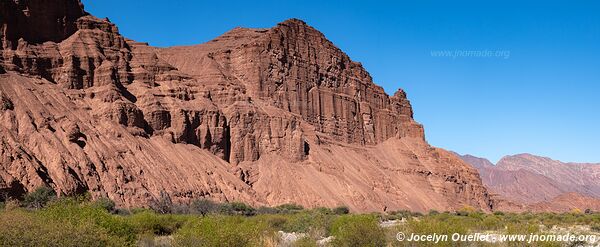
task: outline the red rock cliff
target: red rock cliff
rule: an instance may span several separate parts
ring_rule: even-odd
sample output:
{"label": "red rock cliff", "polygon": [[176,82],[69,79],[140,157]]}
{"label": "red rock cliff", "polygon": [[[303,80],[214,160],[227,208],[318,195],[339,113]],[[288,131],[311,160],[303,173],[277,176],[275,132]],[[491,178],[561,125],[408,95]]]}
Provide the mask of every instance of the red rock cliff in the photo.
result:
{"label": "red rock cliff", "polygon": [[334,206],[343,204],[360,211],[407,209],[425,211],[433,208],[443,210],[461,207],[465,204],[488,210],[493,206],[475,170],[445,151],[431,147],[425,142],[422,127],[412,119],[412,110],[404,92],[400,90],[391,98],[375,83],[361,65],[353,61],[319,32],[300,20],[288,20],[270,29],[235,29],[207,43],[189,47],[157,48],[123,38],[114,24],[86,14],[78,1],[14,1],[2,0],[2,53],[0,83],[2,105],[0,123],[2,158],[0,169],[0,190],[12,196],[19,196],[40,185],[48,185],[64,195],[90,191],[94,197],[107,196],[123,206],[145,206],[166,194],[176,201],[186,202],[195,198],[209,198],[222,201],[243,201],[257,205],[274,205],[293,202],[309,206]]}
{"label": "red rock cliff", "polygon": [[388,96],[381,87],[374,84],[370,76],[359,63],[353,62],[348,56],[326,39],[324,35],[300,20],[292,19],[281,23],[272,29],[262,30],[237,28],[206,44],[192,47],[176,47],[160,51],[160,56],[183,72],[203,78],[202,64],[209,60],[245,87],[248,95],[269,105],[290,112],[316,127],[317,131],[337,140],[350,143],[371,144],[379,143],[393,137],[411,137],[424,138],[422,128],[412,120],[412,110],[405,94],[401,90],[392,97]]}

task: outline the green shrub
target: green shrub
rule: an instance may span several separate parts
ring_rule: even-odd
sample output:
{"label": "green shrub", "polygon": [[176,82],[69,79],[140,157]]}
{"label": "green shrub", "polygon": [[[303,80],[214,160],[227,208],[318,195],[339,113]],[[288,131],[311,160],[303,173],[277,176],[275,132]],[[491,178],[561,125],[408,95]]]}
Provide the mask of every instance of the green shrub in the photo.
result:
{"label": "green shrub", "polygon": [[282,230],[286,232],[309,233],[313,233],[316,235],[320,235],[324,236],[328,235],[329,231],[329,225],[333,222],[334,216],[330,214],[324,214],[317,211],[307,211],[289,215],[287,216],[287,220],[284,225]]}
{"label": "green shrub", "polygon": [[125,237],[112,234],[107,229],[103,228],[91,221],[75,221],[60,219],[42,217],[37,213],[18,210],[11,210],[0,213],[0,245],[5,246],[132,246],[133,241]]}
{"label": "green shrub", "polygon": [[[534,234],[539,232],[539,226],[534,224],[513,223],[509,223],[506,227],[506,234],[523,234],[527,235]],[[524,246],[522,242],[516,241],[508,241],[508,246]],[[540,242],[542,243],[536,243],[540,245],[545,243],[543,242]]]}
{"label": "green shrub", "polygon": [[470,212],[466,211],[464,211],[460,210],[462,211],[457,211],[456,210],[455,215],[460,216],[469,216]]}
{"label": "green shrub", "polygon": [[482,220],[481,225],[481,229],[479,230],[499,230],[504,228],[501,218],[495,215],[488,215]]}
{"label": "green shrub", "polygon": [[280,212],[281,213],[291,213],[298,212],[304,210],[304,207],[300,205],[294,204],[283,204],[276,207]]}
{"label": "green shrub", "polygon": [[161,236],[171,235],[183,226],[188,220],[189,216],[179,215],[168,215],[158,214],[151,211],[142,211],[127,217],[127,221],[132,225],[137,233],[146,234],[152,234],[156,235]]}
{"label": "green shrub", "polygon": [[313,209],[314,212],[322,214],[334,214],[333,210],[329,208],[322,207],[318,207],[318,208]]}
{"label": "green shrub", "polygon": [[389,219],[409,219],[413,217],[413,212],[406,210],[400,210],[396,211],[392,211],[387,214],[390,216]]}
{"label": "green shrub", "polygon": [[281,215],[257,215],[259,216],[255,216],[257,220],[266,223],[268,227],[277,231],[283,231],[285,226],[288,221],[288,217]]}
{"label": "green shrub", "polygon": [[250,206],[241,202],[234,202],[230,203],[227,203],[221,204],[219,208],[219,212],[226,215],[236,215],[251,216],[256,214],[256,210]]}
{"label": "green shrub", "polygon": [[414,217],[423,217],[424,216],[423,213],[419,212],[412,212],[411,216]]}
{"label": "green shrub", "polygon": [[338,215],[342,215],[349,214],[350,211],[348,207],[344,206],[341,206],[337,207],[332,210],[334,214]]}
{"label": "green shrub", "polygon": [[25,207],[35,209],[39,209],[43,207],[52,200],[56,198],[56,194],[54,190],[48,187],[42,186],[44,187],[40,187],[29,193],[24,197],[23,203]]}
{"label": "green shrub", "polygon": [[43,209],[36,212],[36,213],[40,218],[52,221],[59,221],[76,226],[90,224],[100,227],[110,234],[122,238],[131,243],[135,241],[136,235],[133,226],[127,222],[124,218],[111,214],[104,209],[95,206],[89,202],[83,203],[73,198],[63,198],[50,203]]}
{"label": "green shrub", "polygon": [[315,227],[315,219],[311,214],[307,213],[298,213],[300,214],[296,214],[288,216],[288,220],[286,222],[283,227],[283,231],[288,232],[307,233],[310,229]]}
{"label": "green shrub", "polygon": [[345,215],[339,217],[333,222],[331,232],[333,237],[334,235],[333,246],[386,246],[386,238],[384,230],[379,225],[377,217],[370,215]]}
{"label": "green shrub", "polygon": [[174,238],[176,246],[218,246],[229,247],[260,246],[264,246],[266,239],[271,239],[273,232],[266,224],[253,218],[249,218],[240,216],[210,216],[194,219],[187,223],[178,231],[174,234]]}
{"label": "green shrub", "polygon": [[116,212],[116,206],[115,202],[106,197],[102,197],[94,201],[93,206],[104,209],[105,210],[112,213]]}
{"label": "green shrub", "polygon": [[280,212],[280,210],[276,208],[262,206],[257,209],[256,210],[256,214],[279,214]]}

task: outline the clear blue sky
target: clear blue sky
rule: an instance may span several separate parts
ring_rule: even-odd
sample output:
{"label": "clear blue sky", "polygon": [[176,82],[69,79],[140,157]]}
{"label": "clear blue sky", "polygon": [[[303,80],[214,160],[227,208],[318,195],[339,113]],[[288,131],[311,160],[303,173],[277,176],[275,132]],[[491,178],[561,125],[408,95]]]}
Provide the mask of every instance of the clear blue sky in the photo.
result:
{"label": "clear blue sky", "polygon": [[[188,45],[203,43],[237,26],[250,27],[270,27],[288,18],[301,18],[323,33],[354,60],[361,62],[372,75],[376,83],[383,86],[389,94],[400,88],[404,88],[413,104],[416,119],[425,126],[428,141],[433,145],[462,153],[467,153],[488,158],[494,162],[504,155],[528,152],[565,161],[600,162],[600,4],[593,1],[474,1],[465,2],[445,1],[391,1],[387,2],[365,1],[197,1],[190,0],[161,1],[84,0],[87,11],[99,17],[109,17],[126,37],[158,46]],[[432,52],[444,50],[487,51],[511,52],[509,57],[432,57]]]}

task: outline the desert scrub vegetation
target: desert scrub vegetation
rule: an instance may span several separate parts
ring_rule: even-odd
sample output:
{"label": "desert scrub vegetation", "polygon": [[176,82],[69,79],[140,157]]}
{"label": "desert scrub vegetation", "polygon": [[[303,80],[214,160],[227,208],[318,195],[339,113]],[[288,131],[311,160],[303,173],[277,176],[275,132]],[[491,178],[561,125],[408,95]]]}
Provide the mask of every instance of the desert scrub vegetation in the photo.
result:
{"label": "desert scrub vegetation", "polygon": [[253,217],[233,216],[212,215],[205,217],[198,217],[190,220],[174,234],[175,246],[221,246],[225,247],[246,246],[265,246],[270,239],[273,239],[274,233],[265,222]]}
{"label": "desert scrub vegetation", "polygon": [[0,215],[0,244],[3,246],[127,246],[133,244],[126,239],[111,234],[105,229],[90,222],[81,222],[73,223],[69,221],[47,219],[31,213],[20,210],[11,210]]}
{"label": "desert scrub vegetation", "polygon": [[110,214],[103,209],[81,204],[77,200],[67,199],[50,202],[47,207],[34,211],[24,208],[4,209],[0,214],[0,245],[5,246],[132,246],[135,242],[135,236],[131,227],[122,219]]}
{"label": "desert scrub vegetation", "polygon": [[379,223],[379,218],[375,215],[345,215],[337,218],[332,224],[331,229],[331,233],[334,238],[332,244],[334,246],[341,246],[345,247],[358,246],[372,246],[376,247],[380,246],[382,247],[387,245],[385,232]]}
{"label": "desert scrub vegetation", "polygon": [[[565,231],[574,226],[586,226],[590,233],[600,234],[600,214],[585,209],[562,214],[548,213],[506,213],[502,212],[486,213],[467,208],[453,212],[431,211],[427,214],[404,211],[391,212],[384,214],[351,214],[347,207],[307,209],[295,204],[286,204],[275,207],[263,207],[255,208],[239,202],[219,203],[207,200],[196,200],[187,205],[176,205],[166,197],[149,209],[127,209],[117,208],[114,202],[107,198],[92,200],[86,195],[74,197],[58,197],[47,188],[40,188],[18,200],[11,199],[0,202],[0,246],[333,246],[516,246],[575,246],[580,243],[559,244],[550,242],[526,244],[517,242],[510,242],[500,245],[488,243],[450,242],[433,243],[421,242],[417,244],[396,241],[396,233],[415,234],[439,234],[443,235],[492,232],[524,234],[546,232],[556,228]],[[293,242],[284,243],[283,234],[298,236]]]}
{"label": "desert scrub vegetation", "polygon": [[54,190],[48,187],[41,187],[37,189],[30,193],[25,196],[23,202],[23,206],[30,208],[38,209],[44,207],[45,205],[56,197],[56,194]]}

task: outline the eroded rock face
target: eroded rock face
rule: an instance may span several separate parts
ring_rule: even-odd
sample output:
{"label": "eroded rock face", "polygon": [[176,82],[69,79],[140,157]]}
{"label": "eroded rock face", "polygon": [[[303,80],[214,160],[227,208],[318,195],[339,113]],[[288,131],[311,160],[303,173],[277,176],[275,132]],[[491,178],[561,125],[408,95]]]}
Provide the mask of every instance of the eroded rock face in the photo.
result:
{"label": "eroded rock face", "polygon": [[245,87],[249,96],[266,104],[300,116],[306,122],[314,126],[315,130],[335,140],[348,143],[369,144],[376,144],[393,137],[410,137],[423,138],[423,128],[412,119],[412,108],[404,92],[400,90],[390,98],[382,88],[374,84],[370,76],[359,63],[351,61],[349,57],[327,40],[324,35],[300,20],[290,19],[269,30],[237,28],[208,43],[192,47],[176,47],[159,51],[159,55],[180,70],[206,81],[215,80],[216,73],[206,73],[208,68],[218,69],[223,79],[232,78]]}
{"label": "eroded rock face", "polygon": [[[145,206],[167,193],[175,202],[185,202],[195,198],[209,198],[222,201],[243,201],[256,205],[275,205],[294,202],[309,206],[330,206],[347,205],[358,211],[452,209],[468,204],[487,211],[493,206],[475,171],[444,151],[430,147],[424,140],[423,128],[412,119],[412,109],[403,90],[389,97],[371,78],[359,63],[354,62],[316,30],[299,20],[288,20],[270,29],[235,29],[210,42],[196,46],[161,49],[123,38],[115,26],[106,19],[99,19],[85,13],[77,0],[62,0],[57,6],[45,1],[3,1],[2,38],[0,128],[1,145],[0,188],[18,196],[41,185],[49,185],[60,193],[71,194],[90,191],[94,197],[108,196],[122,206]],[[56,16],[63,16],[58,23],[39,25],[38,20],[54,20]],[[36,12],[46,4],[50,11],[43,14]],[[30,13],[25,22],[15,17]],[[35,33],[40,27],[52,31]],[[16,28],[28,29],[15,33]]]}
{"label": "eroded rock face", "polygon": [[75,21],[86,14],[80,2],[67,0],[57,0],[52,2],[41,0],[2,0],[0,3],[0,20],[4,26],[1,27],[2,47],[5,48],[16,49],[19,39],[23,39],[28,42],[35,43],[42,43],[48,41],[60,42],[71,35],[76,31]]}

